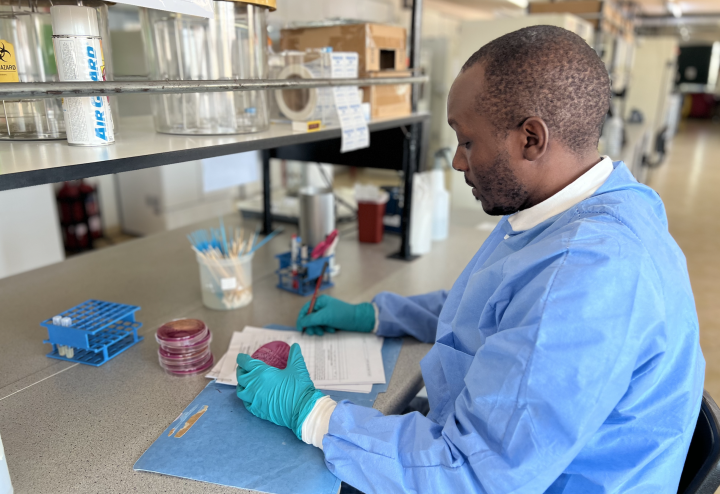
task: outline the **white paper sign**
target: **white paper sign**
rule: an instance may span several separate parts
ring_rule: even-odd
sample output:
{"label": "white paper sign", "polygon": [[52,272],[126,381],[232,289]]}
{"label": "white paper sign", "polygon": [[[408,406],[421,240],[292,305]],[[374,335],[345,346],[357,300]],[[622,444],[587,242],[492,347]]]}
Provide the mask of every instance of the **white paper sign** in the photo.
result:
{"label": "white paper sign", "polygon": [[[346,152],[358,149],[369,147],[369,131],[363,111],[357,86],[333,87],[335,103],[342,132],[341,145],[341,152]],[[358,78],[358,54],[353,52],[338,52],[331,55],[331,78]]]}
{"label": "white paper sign", "polygon": [[236,289],[238,284],[237,283],[237,279],[234,277],[230,277],[228,278],[221,278],[220,282],[222,291],[223,290],[229,290]]}
{"label": "white paper sign", "polygon": [[258,181],[260,178],[259,174],[260,156],[258,150],[249,152],[211,158],[202,159],[203,177],[203,189],[205,193],[213,191]]}

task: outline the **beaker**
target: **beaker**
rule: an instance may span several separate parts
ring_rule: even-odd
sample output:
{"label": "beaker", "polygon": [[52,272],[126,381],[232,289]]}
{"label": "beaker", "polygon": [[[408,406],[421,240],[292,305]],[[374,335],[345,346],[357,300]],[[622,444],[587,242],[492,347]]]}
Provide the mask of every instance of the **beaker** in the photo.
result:
{"label": "beaker", "polygon": [[[274,1],[260,0],[247,2],[213,1],[214,19],[143,8],[140,14],[147,62],[154,80],[212,80],[265,79],[268,72],[266,12],[274,6]],[[154,95],[152,99],[155,127],[158,132],[173,134],[234,134],[259,132],[267,129],[269,125],[267,97],[266,91],[237,91]]]}
{"label": "beaker", "polygon": [[203,304],[210,309],[223,310],[229,310],[243,307],[249,304],[253,299],[252,288],[252,262],[253,254],[248,254],[237,257],[225,258],[212,258],[198,254],[197,259],[199,265],[200,275],[201,293]]}
{"label": "beaker", "polygon": [[[11,82],[29,83],[59,81],[58,77],[52,40],[52,28],[49,8],[54,5],[77,5],[75,0],[0,0],[0,83]],[[28,99],[0,100],[0,140],[41,140],[66,138],[61,98],[26,98]],[[98,21],[105,54],[105,63],[104,70],[108,80],[112,80],[111,51],[108,27],[108,8],[106,3],[98,0],[87,0],[84,5],[95,9],[98,14]]]}

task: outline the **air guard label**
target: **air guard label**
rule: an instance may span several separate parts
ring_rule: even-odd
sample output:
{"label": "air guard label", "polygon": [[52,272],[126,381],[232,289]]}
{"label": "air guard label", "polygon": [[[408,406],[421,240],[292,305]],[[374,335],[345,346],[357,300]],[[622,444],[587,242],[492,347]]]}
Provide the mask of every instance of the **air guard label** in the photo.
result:
{"label": "air guard label", "polygon": [[[68,144],[73,145],[89,146],[106,145],[114,142],[113,124],[108,97],[93,96],[89,97],[63,98],[63,107],[65,118]],[[103,53],[100,37],[74,36],[53,36],[58,72],[61,81],[105,81]]]}

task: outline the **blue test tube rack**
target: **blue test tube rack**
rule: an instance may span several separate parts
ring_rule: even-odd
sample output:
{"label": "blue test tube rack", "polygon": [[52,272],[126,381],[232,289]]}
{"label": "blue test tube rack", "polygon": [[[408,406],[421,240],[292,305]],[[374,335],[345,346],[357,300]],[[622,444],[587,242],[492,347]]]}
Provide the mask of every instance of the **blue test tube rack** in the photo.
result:
{"label": "blue test tube rack", "polygon": [[[58,315],[62,317],[71,318],[70,326],[55,325],[52,318],[39,323],[48,330],[48,339],[42,342],[53,345],[53,349],[47,356],[52,358],[95,366],[99,366],[144,339],[136,333],[143,324],[135,320],[135,313],[141,307],[90,299]],[[72,358],[61,354],[59,347],[67,347],[73,350]]]}
{"label": "blue test tube rack", "polygon": [[[298,258],[297,267],[298,274],[294,276],[292,270],[292,264],[291,251],[274,256],[279,260],[279,269],[275,271],[278,276],[278,288],[303,296],[307,296],[312,295],[315,289],[316,283],[322,272],[323,265],[330,262],[334,255],[326,256],[313,260],[303,261]],[[330,269],[327,269],[320,290],[334,286],[331,278]],[[297,280],[297,287],[294,286]]]}

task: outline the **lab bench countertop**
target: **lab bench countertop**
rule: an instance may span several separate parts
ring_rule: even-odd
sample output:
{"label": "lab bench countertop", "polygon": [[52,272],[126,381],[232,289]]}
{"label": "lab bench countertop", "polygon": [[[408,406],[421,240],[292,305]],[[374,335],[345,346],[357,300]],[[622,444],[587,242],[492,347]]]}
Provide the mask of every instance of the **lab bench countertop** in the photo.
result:
{"label": "lab bench countertop", "polygon": [[[306,299],[277,289],[275,254],[286,251],[294,227],[285,227],[285,232],[256,254],[253,261],[253,301],[249,306],[231,311],[213,311],[202,306],[197,263],[185,235],[199,227],[217,226],[214,220],[69,258],[64,262],[0,280],[0,432],[16,493],[115,492],[231,493],[254,492],[167,476],[133,471],[132,465],[207,384],[204,375],[181,378],[166,374],[159,365],[154,332],[163,322],[176,318],[197,318],[205,321],[213,333],[212,350],[217,359],[227,350],[232,333],[247,325],[292,324]],[[387,258],[399,248],[399,237],[386,235],[382,244],[358,244],[355,225],[343,226],[337,256],[341,269],[335,287],[323,292],[350,302],[368,301],[382,289],[408,295],[449,288],[488,234],[475,228],[481,217],[475,212],[463,213],[464,222],[452,224],[450,239],[435,244],[432,252],[410,263]],[[47,332],[39,323],[90,298],[140,306],[135,318],[144,324],[138,333],[146,339],[98,368],[48,358]],[[387,392],[377,397],[374,407],[386,414],[400,413],[422,386],[419,362],[431,346],[406,337]],[[240,224],[239,216],[226,217],[226,225]]]}

